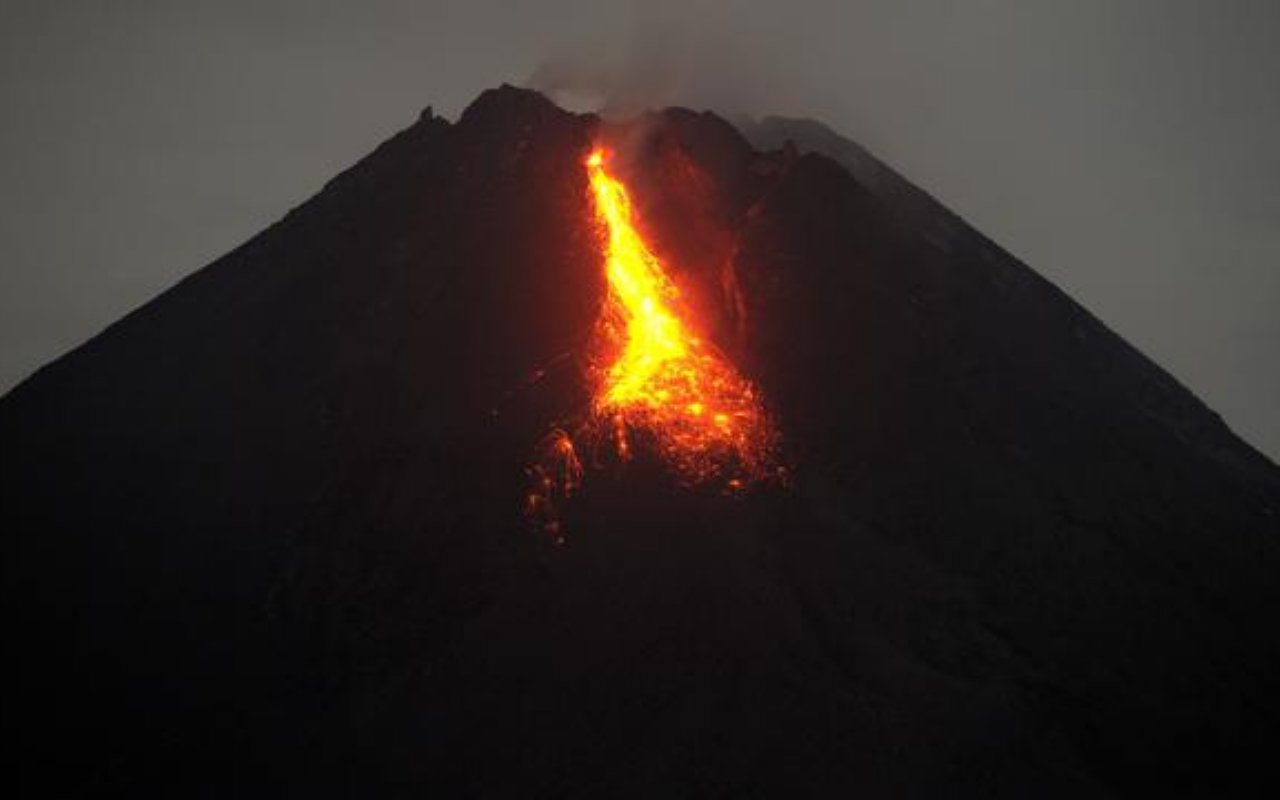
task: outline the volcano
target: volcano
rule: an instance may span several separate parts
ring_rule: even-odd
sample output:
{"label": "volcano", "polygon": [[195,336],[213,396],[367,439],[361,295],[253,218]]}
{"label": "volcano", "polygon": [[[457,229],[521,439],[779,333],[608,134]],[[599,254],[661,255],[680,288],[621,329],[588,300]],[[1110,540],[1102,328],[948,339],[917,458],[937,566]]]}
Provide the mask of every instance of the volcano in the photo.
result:
{"label": "volcano", "polygon": [[[1042,278],[861,149],[812,121],[771,119],[734,126],[713,114],[672,108],[620,124],[563,111],[537,93],[505,86],[482,94],[454,123],[425,113],[280,221],[40,371],[0,400],[9,678],[4,722],[15,775],[50,794],[540,797],[1211,795],[1280,783],[1271,768],[1280,704],[1280,473],[1181,385]],[[608,145],[610,175],[625,185],[646,250],[664,266],[696,341],[769,426],[771,461],[787,475],[733,491],[673,468],[660,428],[629,425],[627,457],[568,428],[602,403],[594,376],[610,291],[589,154]],[[581,471],[555,506],[556,537],[528,515],[529,478],[556,430],[571,436]]]}

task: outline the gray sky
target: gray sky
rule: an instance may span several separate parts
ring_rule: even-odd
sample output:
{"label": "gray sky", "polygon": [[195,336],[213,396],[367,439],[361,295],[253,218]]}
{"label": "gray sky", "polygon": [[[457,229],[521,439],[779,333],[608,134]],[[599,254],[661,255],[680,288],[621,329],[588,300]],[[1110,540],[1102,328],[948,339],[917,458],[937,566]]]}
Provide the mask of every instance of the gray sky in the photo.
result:
{"label": "gray sky", "polygon": [[483,88],[524,80],[540,67],[570,65],[629,100],[819,117],[867,146],[1060,286],[1181,379],[1273,459],[1280,457],[1280,37],[1280,3],[1275,0],[885,0],[645,3],[556,0],[513,2],[149,0],[0,0],[0,390],[255,233],[431,105],[452,118]]}

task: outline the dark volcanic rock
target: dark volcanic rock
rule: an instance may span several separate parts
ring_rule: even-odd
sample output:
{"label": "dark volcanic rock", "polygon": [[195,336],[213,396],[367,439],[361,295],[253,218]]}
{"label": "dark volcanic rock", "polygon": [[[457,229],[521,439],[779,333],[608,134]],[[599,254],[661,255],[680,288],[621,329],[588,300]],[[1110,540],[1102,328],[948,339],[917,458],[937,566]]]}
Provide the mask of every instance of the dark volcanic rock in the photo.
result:
{"label": "dark volcanic rock", "polygon": [[[506,87],[483,94],[453,125],[428,113],[265,232],[40,372],[0,401],[8,553],[3,574],[14,640],[6,724],[23,774],[55,794],[79,791],[484,796],[1010,796],[1214,793],[1266,780],[1279,703],[1280,474],[1183,388],[1045,281],[851,144],[812,140],[808,122],[752,133],[763,144],[829,150],[849,165],[789,148],[759,153],[718,117],[672,109],[618,131],[560,110],[536,94]],[[670,259],[718,343],[761,384],[779,419],[795,481],[738,499],[679,486],[652,462],[595,470],[565,514],[569,544],[557,549],[520,518],[525,465],[541,435],[583,405],[582,361],[601,293],[598,248],[580,160],[599,135],[628,142],[626,171],[652,238]]]}

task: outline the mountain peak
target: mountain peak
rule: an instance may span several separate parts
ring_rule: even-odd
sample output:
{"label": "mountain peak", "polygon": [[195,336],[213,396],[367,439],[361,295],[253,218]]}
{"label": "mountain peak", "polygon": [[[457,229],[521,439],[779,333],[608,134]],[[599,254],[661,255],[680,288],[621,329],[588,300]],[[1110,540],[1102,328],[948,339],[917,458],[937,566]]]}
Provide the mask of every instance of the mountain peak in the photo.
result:
{"label": "mountain peak", "polygon": [[459,124],[478,125],[503,123],[517,117],[543,117],[566,114],[562,110],[538,91],[503,83],[499,87],[483,91],[463,112],[459,120]]}

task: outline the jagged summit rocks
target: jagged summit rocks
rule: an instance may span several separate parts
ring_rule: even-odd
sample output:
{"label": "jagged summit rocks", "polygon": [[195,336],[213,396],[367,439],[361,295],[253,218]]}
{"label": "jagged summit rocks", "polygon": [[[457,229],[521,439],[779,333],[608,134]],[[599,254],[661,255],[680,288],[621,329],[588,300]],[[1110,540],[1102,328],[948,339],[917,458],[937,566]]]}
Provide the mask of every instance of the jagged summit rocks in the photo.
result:
{"label": "jagged summit rocks", "polygon": [[568,513],[571,541],[558,550],[528,530],[519,511],[526,463],[538,436],[584,401],[579,361],[603,288],[581,157],[605,128],[593,117],[566,113],[535,93],[506,87],[483,93],[454,124],[427,113],[285,218],[40,372],[0,400],[13,699],[4,716],[20,772],[52,791],[490,796],[966,796],[1214,794],[1267,780],[1278,700],[1280,474],[1189,393],[1052,286],[883,167],[841,166],[852,154],[790,128],[791,149],[755,130],[749,140],[716,116],[676,109],[648,116],[626,174],[654,238],[680,269],[719,346],[764,389],[795,467],[792,487],[733,500],[676,486],[655,462],[593,473]]}

